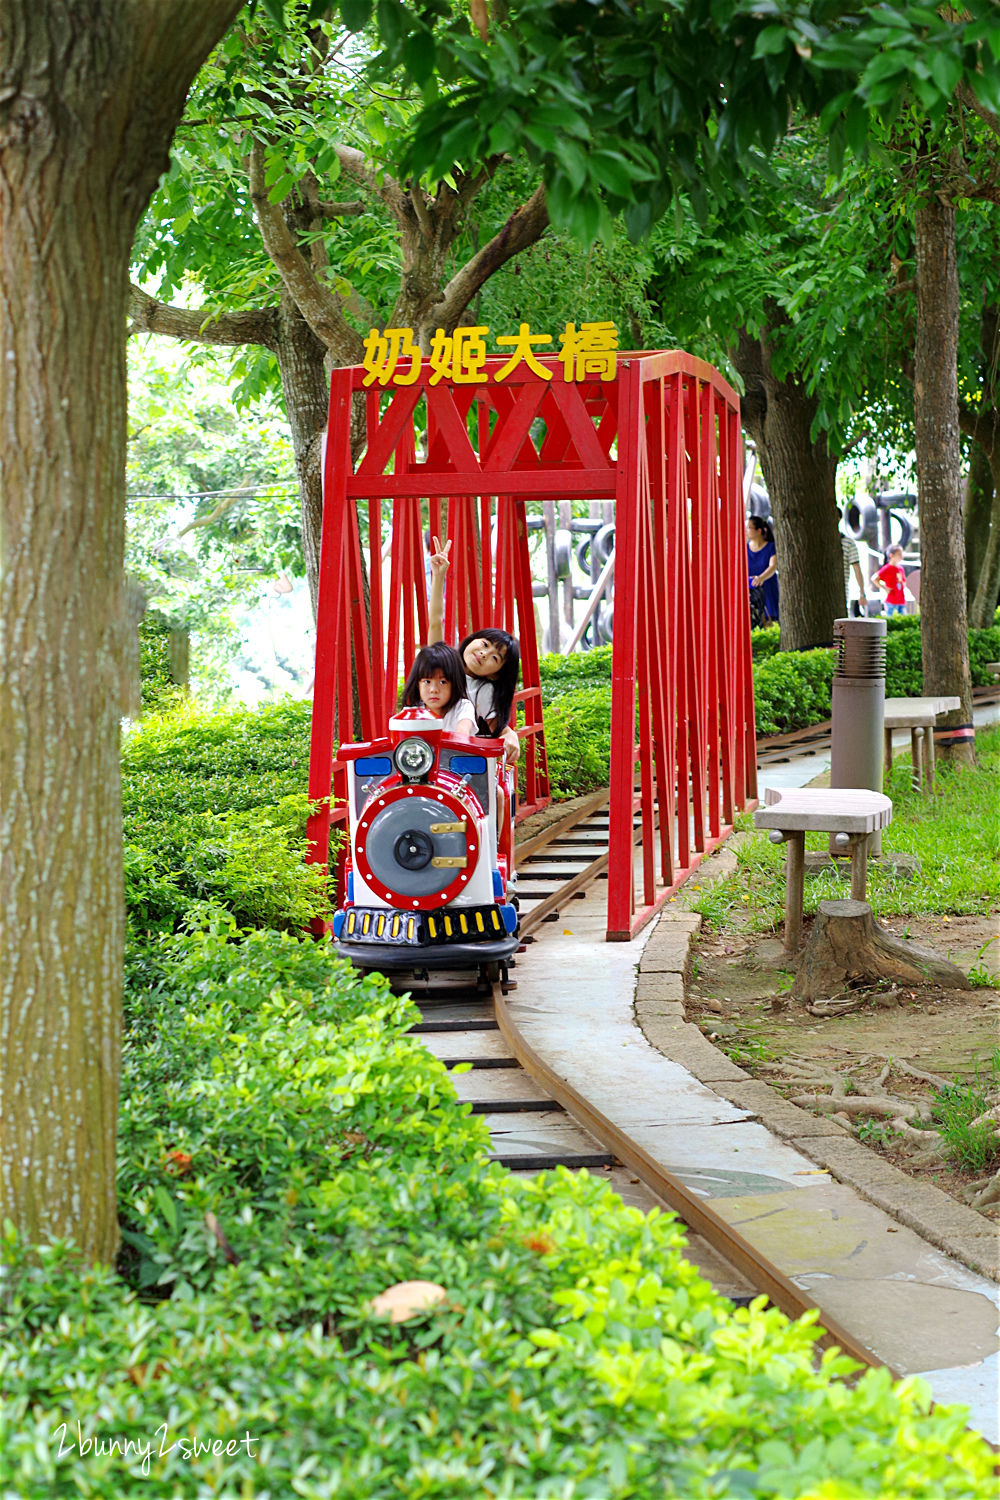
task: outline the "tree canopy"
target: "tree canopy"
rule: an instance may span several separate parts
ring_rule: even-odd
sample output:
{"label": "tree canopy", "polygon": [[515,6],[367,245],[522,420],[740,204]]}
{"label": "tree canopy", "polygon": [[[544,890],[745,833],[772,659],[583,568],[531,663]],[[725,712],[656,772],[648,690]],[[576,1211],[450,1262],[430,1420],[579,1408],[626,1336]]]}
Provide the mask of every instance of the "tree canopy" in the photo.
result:
{"label": "tree canopy", "polygon": [[834,0],[611,0],[509,0],[488,10],[484,0],[465,7],[438,0],[414,6],[390,0],[341,0],[343,24],[359,30],[375,17],[382,43],[373,70],[404,69],[424,91],[424,107],[396,147],[400,171],[442,173],[461,155],[525,151],[545,179],[552,221],[591,241],[621,210],[634,234],[642,234],[683,191],[701,213],[727,182],[738,181],[749,162],[774,148],[797,107],[821,120],[836,171],[847,149],[863,153],[874,114],[891,124],[906,98],[914,96],[932,128],[939,125],[957,91],[977,110],[1000,113],[1000,46],[993,0],[971,0],[959,9],[914,3],[844,4]]}

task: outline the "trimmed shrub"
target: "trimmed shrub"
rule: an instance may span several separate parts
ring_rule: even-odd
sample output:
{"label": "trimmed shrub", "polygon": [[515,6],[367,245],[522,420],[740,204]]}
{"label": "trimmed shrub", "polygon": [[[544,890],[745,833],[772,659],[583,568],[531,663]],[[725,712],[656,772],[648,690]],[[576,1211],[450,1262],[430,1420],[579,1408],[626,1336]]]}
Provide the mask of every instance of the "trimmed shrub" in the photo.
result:
{"label": "trimmed shrub", "polygon": [[780,626],[775,624],[750,630],[752,658],[755,665],[780,651]]}
{"label": "trimmed shrub", "polygon": [[922,645],[918,617],[904,617],[899,617],[905,622],[901,628],[892,620],[886,636],[886,682],[885,691],[887,697],[907,697],[920,696],[922,692]]}
{"label": "trimmed shrub", "polygon": [[[119,1189],[127,1236],[120,1270],[81,1270],[68,1246],[49,1247],[32,1266],[9,1234],[1,1319],[5,1496],[100,1499],[300,1496],[307,1500],[451,1499],[454,1495],[622,1500],[635,1495],[821,1500],[958,1500],[988,1491],[994,1455],[964,1424],[963,1408],[931,1408],[926,1386],[873,1370],[849,1385],[850,1361],[829,1353],[817,1360],[812,1319],[792,1324],[762,1301],[736,1311],[683,1259],[684,1235],[673,1215],[626,1208],[601,1179],[560,1169],[523,1181],[485,1162],[486,1126],[455,1100],[445,1067],[404,1034],[415,1013],[380,980],[359,978],[321,945],[261,932],[239,944],[222,928],[154,945],[143,976],[131,969]],[[374,1295],[408,1278],[440,1283],[446,1300],[398,1325],[372,1313]]]}
{"label": "trimmed shrub", "polygon": [[206,712],[186,701],[168,714],[152,717],[126,734],[122,749],[123,773],[127,780],[126,796],[137,804],[147,797],[161,809],[221,811],[247,809],[279,801],[283,797],[305,792],[308,773],[311,702],[287,700],[254,708]]}
{"label": "trimmed shrub", "polygon": [[303,928],[329,907],[319,868],[304,862],[310,704],[288,703],[232,712],[202,713],[186,701],[168,714],[151,717],[125,735],[122,755],[125,885],[130,928],[144,932],[176,931],[214,911],[229,910],[239,927]]}
{"label": "trimmed shrub", "polygon": [[828,648],[802,652],[778,652],[754,666],[754,685],[757,734],[768,735],[788,731],[822,721],[830,716],[834,655]]}
{"label": "trimmed shrub", "polygon": [[[322,1319],[340,1301],[323,1257],[301,1255],[303,1242],[318,1236],[367,1262],[357,1273],[361,1291],[372,1296],[385,1284],[387,1254],[408,1255],[409,1213],[391,1185],[419,1170],[429,1178],[423,1196],[433,1237],[459,1240],[470,1231],[469,1206],[459,1194],[452,1206],[435,1185],[436,1163],[446,1151],[460,1164],[483,1163],[489,1138],[483,1121],[458,1108],[445,1068],[405,1032],[418,1016],[409,999],[393,995],[382,976],[363,978],[328,945],[265,931],[238,936],[232,922],[193,935],[163,940],[145,962],[145,986],[129,991],[119,1139],[119,1190],[127,1249],[122,1268],[137,1290],[155,1286],[157,1298],[208,1291],[223,1274],[229,1295],[277,1304],[282,1322]],[[205,1214],[215,1213],[240,1264],[229,1267],[218,1242],[205,1234]]]}
{"label": "trimmed shrub", "polygon": [[142,619],[138,627],[139,641],[139,662],[141,689],[141,704],[143,713],[159,713],[172,708],[184,698],[183,690],[174,679],[170,655],[171,624],[162,617],[152,611]]}
{"label": "trimmed shrub", "polygon": [[543,655],[539,661],[539,672],[543,701],[547,703],[564,694],[583,688],[598,687],[611,684],[612,656],[612,646],[608,644],[586,652],[578,652],[567,656],[554,653]]}
{"label": "trimmed shrub", "polygon": [[611,727],[611,687],[608,683],[564,691],[546,704],[544,712],[548,766],[552,796],[567,799],[608,785]]}
{"label": "trimmed shrub", "polygon": [[1000,625],[995,625],[987,629],[969,631],[969,642],[970,669],[974,686],[995,686],[997,680],[986,668],[986,663],[1000,661]]}

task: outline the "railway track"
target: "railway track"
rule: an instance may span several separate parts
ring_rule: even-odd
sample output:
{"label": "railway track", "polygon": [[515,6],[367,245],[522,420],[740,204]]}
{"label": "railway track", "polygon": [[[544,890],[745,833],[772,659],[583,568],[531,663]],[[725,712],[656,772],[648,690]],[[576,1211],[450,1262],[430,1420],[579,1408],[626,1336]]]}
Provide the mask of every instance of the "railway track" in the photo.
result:
{"label": "railway track", "polygon": [[[572,900],[606,873],[608,858],[607,793],[596,795],[518,848],[518,888],[524,944],[507,985],[438,972],[421,981],[393,981],[413,997],[422,1017],[413,1029],[427,1048],[451,1069],[469,1065],[453,1078],[459,1098],[484,1118],[492,1136],[493,1158],[514,1172],[531,1174],[560,1165],[604,1174],[624,1201],[646,1211],[655,1206],[672,1208],[688,1227],[688,1256],[717,1289],[739,1306],[762,1294],[793,1319],[816,1307],[806,1294],[697,1196],[545,1063],[521,1033],[507,1004],[507,989],[527,985],[531,945]],[[880,1363],[851,1333],[823,1314],[824,1344],[836,1344],[864,1365]]]}
{"label": "railway track", "polygon": [[[830,749],[832,721],[828,720],[802,729],[757,739],[758,769],[813,755],[820,755]],[[980,686],[973,689],[973,704],[975,709],[1000,703],[1000,690],[994,686]]]}

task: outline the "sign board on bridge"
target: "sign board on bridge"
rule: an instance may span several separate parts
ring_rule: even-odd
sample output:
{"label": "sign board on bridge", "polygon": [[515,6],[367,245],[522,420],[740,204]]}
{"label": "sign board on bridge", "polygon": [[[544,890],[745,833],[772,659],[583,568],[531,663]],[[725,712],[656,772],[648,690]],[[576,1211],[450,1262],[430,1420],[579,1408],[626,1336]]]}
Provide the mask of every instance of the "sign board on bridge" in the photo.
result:
{"label": "sign board on bridge", "polygon": [[[494,337],[499,350],[511,349],[510,356],[499,369],[488,372],[486,336],[490,331],[486,324],[457,328],[450,334],[439,328],[434,332],[426,362],[431,371],[429,383],[486,384],[491,376],[494,383],[503,383],[522,363],[542,380],[551,381],[555,373],[536,357],[556,342],[550,334],[532,333],[528,323],[520,323],[517,334]],[[618,343],[616,326],[611,322],[567,322],[558,340],[562,350],[556,356],[562,366],[565,383],[596,379],[615,380]],[[364,342],[364,386],[414,385],[420,377],[426,359],[410,327],[370,330]]]}

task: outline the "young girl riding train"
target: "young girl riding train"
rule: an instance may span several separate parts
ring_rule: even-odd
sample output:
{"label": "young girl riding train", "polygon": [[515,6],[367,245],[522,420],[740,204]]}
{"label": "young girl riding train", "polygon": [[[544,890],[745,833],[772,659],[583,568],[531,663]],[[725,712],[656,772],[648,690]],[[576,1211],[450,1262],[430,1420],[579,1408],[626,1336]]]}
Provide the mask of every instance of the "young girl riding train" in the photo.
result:
{"label": "young girl riding train", "polygon": [[[519,669],[519,645],[515,637],[497,627],[483,627],[460,642],[456,653],[464,678],[462,697],[471,704],[475,722],[474,734],[503,738],[507,763],[516,762],[520,753],[520,740],[509,724]],[[452,543],[449,539],[442,548],[439,537],[431,538],[429,606],[429,642],[442,644],[444,635],[443,620],[444,583]]]}
{"label": "young girl riding train", "polygon": [[444,732],[458,739],[471,739],[476,731],[476,718],[473,705],[465,694],[465,675],[459,653],[452,647],[439,641],[422,648],[415,659],[402,690],[401,707],[423,707],[436,717],[442,719]]}

